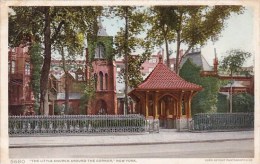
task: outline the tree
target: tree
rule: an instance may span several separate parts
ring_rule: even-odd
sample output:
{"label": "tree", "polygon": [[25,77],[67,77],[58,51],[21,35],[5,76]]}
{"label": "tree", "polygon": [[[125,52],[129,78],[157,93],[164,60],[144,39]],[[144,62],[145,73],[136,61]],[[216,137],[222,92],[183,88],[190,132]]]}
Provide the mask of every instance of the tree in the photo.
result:
{"label": "tree", "polygon": [[[32,40],[34,40],[43,46],[44,53],[44,57],[40,81],[40,108],[41,114],[48,115],[49,110],[48,105],[48,79],[50,67],[52,49],[62,33],[61,31],[65,24],[77,31],[80,29],[83,33],[87,33],[89,37],[94,38],[96,34],[97,30],[97,17],[100,15],[102,7],[94,7],[90,6],[86,7],[57,7],[46,6],[42,7],[11,7],[15,14],[9,14],[9,46],[11,47],[16,46],[22,43],[23,45],[30,44]],[[81,19],[86,18],[88,19]]]}
{"label": "tree", "polygon": [[[187,49],[184,54],[183,57],[189,52],[191,48],[197,45],[203,45],[210,39],[214,38],[216,41],[220,35],[221,31],[224,29],[225,21],[230,17],[231,13],[241,14],[244,8],[240,6],[178,6],[167,6],[163,7],[162,6],[154,8],[153,13],[157,19],[149,19],[152,25],[152,29],[154,28],[160,30],[162,35],[164,29],[161,27],[167,27],[166,30],[173,32],[169,36],[170,41],[174,41],[176,44],[176,57],[175,70],[178,75],[179,73],[180,65],[180,53],[181,45],[186,45]],[[168,53],[167,51],[167,60],[169,60]],[[160,43],[157,39],[153,41]],[[155,25],[157,24],[163,24],[161,25]],[[167,39],[166,37],[163,38]],[[171,37],[174,36],[174,38]],[[169,63],[169,61],[166,62]]]}
{"label": "tree", "polygon": [[228,104],[227,95],[224,95],[220,93],[218,95],[217,110],[218,113],[227,113],[228,111]]}
{"label": "tree", "polygon": [[63,29],[61,29],[61,33],[59,38],[58,38],[54,44],[55,49],[61,56],[61,62],[62,60],[61,68],[63,69],[65,78],[65,87],[64,85],[65,93],[65,111],[69,111],[69,83],[68,79],[69,75],[69,66],[73,63],[68,61],[75,61],[75,57],[83,54],[84,40],[84,35],[80,30],[79,28],[75,29],[74,25],[65,23]]}
{"label": "tree", "polygon": [[226,52],[226,56],[224,57],[220,63],[220,68],[224,71],[225,71],[230,74],[231,77],[233,77],[233,75],[241,72],[242,70],[243,72],[242,67],[247,59],[250,57],[251,57],[251,53],[243,51],[243,50],[236,49],[232,49],[232,50]]}
{"label": "tree", "polygon": [[254,112],[254,97],[251,95],[246,93],[242,93],[240,94],[234,95],[233,102],[234,112]]}
{"label": "tree", "polygon": [[[34,106],[36,110],[39,108],[40,98],[39,96],[40,92],[40,73],[42,65],[43,58],[42,57],[41,46],[37,43],[33,43],[29,50],[30,60],[32,65],[31,82],[30,84],[32,88],[35,100],[35,102]],[[37,114],[39,114],[39,111],[36,111]]]}
{"label": "tree", "polygon": [[148,31],[147,36],[148,34],[147,38],[154,40],[154,44],[157,46],[161,46],[163,43],[164,42],[166,49],[166,59],[167,67],[170,67],[170,63],[169,56],[170,56],[169,51],[169,42],[170,42],[174,41],[175,37],[175,35],[174,31],[170,29],[169,23],[175,23],[171,16],[174,15],[174,9],[166,6],[165,7],[161,6],[150,7],[150,13],[149,11],[150,16],[148,16],[148,23],[152,26],[150,30]]}
{"label": "tree", "polygon": [[213,77],[200,77],[200,73],[201,67],[197,66],[190,61],[190,59],[188,59],[183,65],[180,71],[180,76],[187,81],[203,86],[203,90],[196,94],[192,100],[192,115],[199,113],[216,112],[217,99],[219,88],[219,81],[217,78]]}
{"label": "tree", "polygon": [[[144,25],[146,16],[143,8],[139,7],[127,6],[122,6],[120,7],[114,7],[110,8],[117,17],[124,20],[124,28],[121,28],[116,37],[115,38],[115,53],[119,55],[119,57],[124,56],[124,62],[125,66],[124,70],[122,73],[123,77],[124,75],[125,89],[125,108],[124,113],[126,114],[127,113],[128,101],[128,95],[127,97],[128,92],[129,82],[131,82],[129,86],[134,86],[138,84],[141,80],[140,79],[141,73],[139,68],[138,70],[138,66],[141,66],[140,62],[144,62],[146,60],[132,60],[132,57],[130,57],[130,53],[135,51],[138,47],[142,47],[145,48],[145,52],[141,53],[142,58],[147,58],[150,54],[149,43],[147,42],[142,38],[138,37],[138,36],[144,29]],[[133,63],[133,62],[138,62],[134,64]],[[138,78],[133,78],[136,77]]]}
{"label": "tree", "polygon": [[233,79],[233,75],[239,73],[242,69],[242,67],[246,60],[247,59],[250,57],[251,57],[251,53],[247,52],[237,49],[231,49],[233,50],[227,51],[227,56],[225,56],[222,60],[220,64],[220,68],[228,73],[230,73],[231,80],[230,85],[230,113],[232,113],[232,102],[233,104],[232,97],[232,85],[234,81]]}

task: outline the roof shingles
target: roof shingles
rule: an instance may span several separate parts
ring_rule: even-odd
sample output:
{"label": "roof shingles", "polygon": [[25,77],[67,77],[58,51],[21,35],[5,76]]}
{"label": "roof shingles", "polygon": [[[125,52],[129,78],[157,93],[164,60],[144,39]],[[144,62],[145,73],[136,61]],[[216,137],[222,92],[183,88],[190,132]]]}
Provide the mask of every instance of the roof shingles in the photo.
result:
{"label": "roof shingles", "polygon": [[162,89],[181,90],[196,90],[198,91],[202,89],[202,87],[198,85],[188,82],[183,79],[174,72],[172,71],[165,65],[161,62],[159,62],[152,72],[150,74],[144,81],[144,82],[139,85],[136,89],[138,90],[157,89]]}

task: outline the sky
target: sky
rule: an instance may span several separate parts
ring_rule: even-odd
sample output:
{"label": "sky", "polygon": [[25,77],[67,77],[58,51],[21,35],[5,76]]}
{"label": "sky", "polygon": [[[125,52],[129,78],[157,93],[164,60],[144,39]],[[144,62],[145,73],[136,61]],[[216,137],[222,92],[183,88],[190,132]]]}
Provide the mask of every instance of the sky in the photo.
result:
{"label": "sky", "polygon": [[[255,54],[254,49],[254,38],[253,34],[254,28],[253,30],[254,24],[254,9],[250,7],[246,7],[244,13],[239,15],[235,14],[232,14],[230,18],[226,21],[226,26],[223,31],[222,30],[221,36],[218,41],[217,40],[214,44],[210,41],[206,42],[208,43],[202,47],[201,48],[202,55],[206,58],[210,65],[213,65],[214,52],[214,48],[216,48],[217,56],[219,60],[220,61],[223,57],[227,55],[226,53],[228,50],[235,49],[240,49],[249,52],[253,55]],[[113,20],[103,19],[102,23],[107,32],[109,36],[115,36],[120,26],[124,26],[122,22],[117,20]],[[253,57],[252,57],[246,61],[245,66],[252,66],[253,64]],[[175,44],[174,44],[169,47],[174,51],[176,51]],[[165,46],[161,46],[164,48],[165,50]]]}

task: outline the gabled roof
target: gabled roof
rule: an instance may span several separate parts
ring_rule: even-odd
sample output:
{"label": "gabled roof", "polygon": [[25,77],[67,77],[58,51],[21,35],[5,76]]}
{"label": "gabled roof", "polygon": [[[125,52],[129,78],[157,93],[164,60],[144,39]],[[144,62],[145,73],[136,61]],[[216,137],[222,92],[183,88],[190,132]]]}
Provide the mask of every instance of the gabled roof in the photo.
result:
{"label": "gabled roof", "polygon": [[211,66],[210,66],[204,57],[201,53],[201,51],[197,51],[199,52],[193,52],[189,53],[186,55],[185,55],[180,64],[181,68],[182,66],[187,60],[187,59],[191,59],[192,62],[198,66],[200,66],[202,69],[202,71],[210,71],[214,68]]}
{"label": "gabled roof", "polygon": [[166,90],[195,90],[197,91],[202,89],[202,87],[200,86],[186,81],[179,76],[173,71],[170,70],[167,66],[162,63],[162,58],[160,55],[160,61],[156,66],[152,72],[150,74],[144,81],[144,82],[139,85],[135,90],[150,90],[154,89],[159,90],[157,89]]}

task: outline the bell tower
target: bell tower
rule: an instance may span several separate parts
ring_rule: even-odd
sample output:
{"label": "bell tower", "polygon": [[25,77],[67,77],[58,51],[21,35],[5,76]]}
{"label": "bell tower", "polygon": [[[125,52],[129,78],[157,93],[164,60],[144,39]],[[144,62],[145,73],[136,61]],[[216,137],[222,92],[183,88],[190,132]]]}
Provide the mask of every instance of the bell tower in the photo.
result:
{"label": "bell tower", "polygon": [[88,40],[88,48],[86,51],[86,72],[89,72],[88,81],[91,75],[95,82],[95,95],[91,102],[88,105],[87,114],[95,115],[100,114],[117,114],[117,108],[116,85],[116,66],[114,61],[113,48],[113,37],[108,35],[100,20],[98,26],[99,28],[96,41]]}

